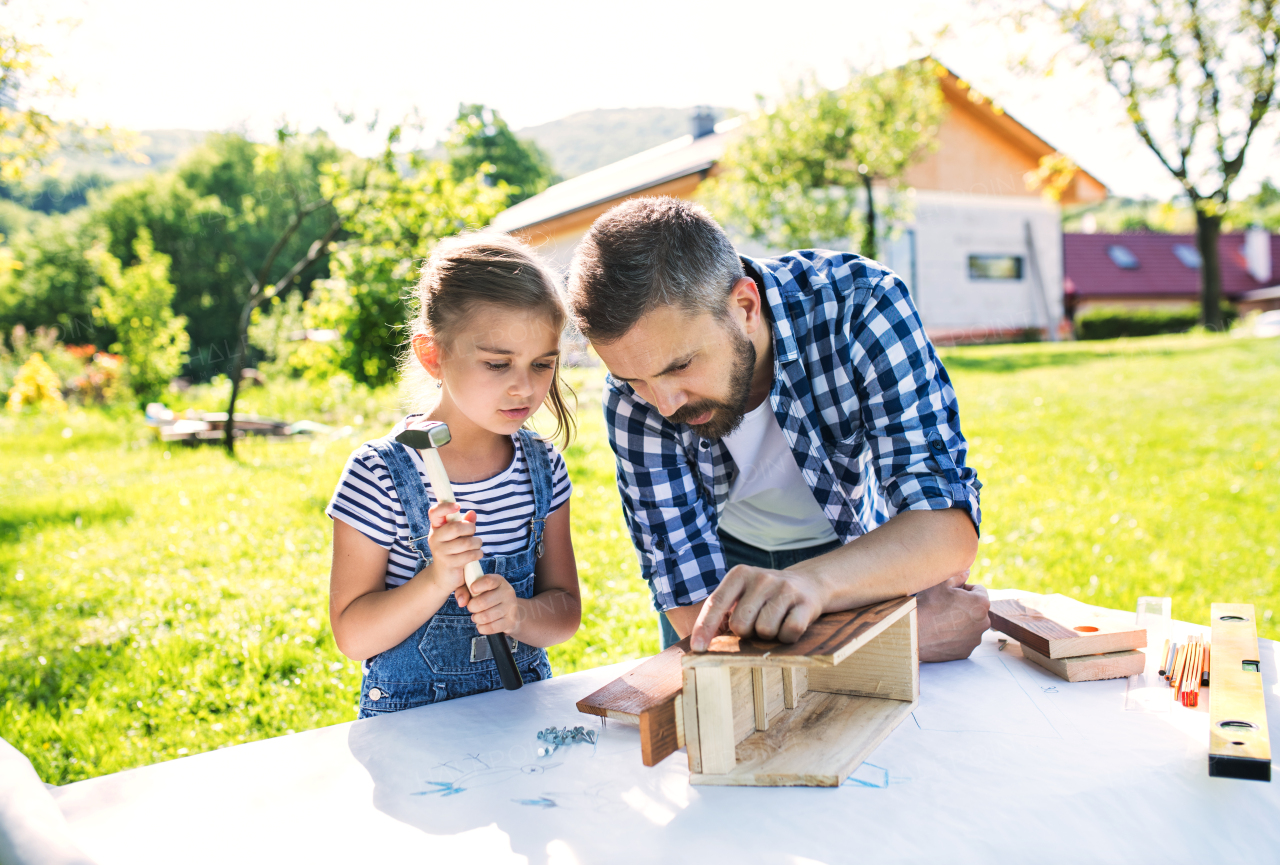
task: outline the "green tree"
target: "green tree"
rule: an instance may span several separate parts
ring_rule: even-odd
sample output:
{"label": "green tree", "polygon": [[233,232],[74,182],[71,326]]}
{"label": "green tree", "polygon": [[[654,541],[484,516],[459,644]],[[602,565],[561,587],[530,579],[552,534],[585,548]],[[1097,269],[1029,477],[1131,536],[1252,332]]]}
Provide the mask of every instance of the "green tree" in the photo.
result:
{"label": "green tree", "polygon": [[309,328],[339,331],[341,341],[302,343],[288,362],[310,370],[315,377],[342,371],[358,382],[379,386],[394,381],[402,340],[401,329],[411,313],[406,298],[416,280],[418,267],[439,239],[483,226],[508,205],[511,187],[501,179],[490,185],[474,174],[458,179],[449,164],[410,155],[407,168],[393,148],[399,139],[399,127],[392,129],[385,151],[360,172],[331,173],[333,202],[349,235],[330,256],[330,279],[318,283],[306,309]]}
{"label": "green tree", "polygon": [[169,280],[170,257],[155,251],[150,233],[142,228],[135,241],[134,253],[137,263],[127,268],[101,244],[88,253],[102,282],[94,315],[114,330],[118,338],[110,350],[125,357],[128,384],[142,404],[157,399],[181,368],[189,344],[185,318],[174,315],[171,304],[176,288]]}
{"label": "green tree", "polygon": [[[326,259],[331,241],[338,235],[344,220],[334,208],[334,198],[338,193],[343,165],[331,162],[324,166],[323,182],[316,184],[310,182],[320,177],[321,167],[313,161],[318,151],[286,128],[277,130],[277,142],[274,147],[260,148],[255,159],[255,172],[273,175],[284,182],[281,197],[288,200],[288,219],[255,268],[243,265],[250,284],[244,294],[235,334],[235,349],[231,366],[231,392],[227,412],[224,441],[228,453],[234,454],[235,409],[241,377],[249,347],[248,332],[254,313],[262,303],[274,301],[299,283],[304,273],[318,262]],[[282,274],[277,271],[289,260],[281,254],[300,240],[308,243],[306,251],[289,263]],[[246,202],[241,213],[253,214],[255,209]],[[261,213],[266,214],[270,210],[264,205]]]}
{"label": "green tree", "polygon": [[907,168],[937,146],[936,136],[946,108],[937,79],[941,67],[925,58],[883,72],[855,74],[846,86],[830,91],[811,82],[798,85],[773,110],[758,110],[724,158],[725,171],[708,189],[708,200],[725,221],[755,239],[781,249],[808,246],[862,235],[861,253],[874,258],[877,254],[877,207],[873,188],[878,181],[888,186],[890,194],[883,211],[895,214],[903,205],[896,191]]}
{"label": "green tree", "polygon": [[1276,65],[1280,50],[1280,20],[1277,0],[1014,0],[1013,5],[1023,16],[1046,16],[1071,40],[1080,60],[1095,64],[1123,101],[1136,133],[1181,186],[1195,211],[1197,243],[1201,256],[1201,320],[1207,327],[1222,328],[1221,285],[1218,239],[1230,205],[1230,190],[1243,168],[1250,143],[1276,103]]}
{"label": "green tree", "polygon": [[[261,267],[294,218],[297,200],[313,201],[324,197],[319,184],[325,167],[347,156],[323,134],[288,135],[267,145],[233,134],[213,134],[174,171],[110,187],[90,207],[90,221],[107,235],[110,252],[125,263],[132,262],[132,245],[141,227],[151,231],[156,248],[173,257],[172,279],[177,288],[174,311],[187,317],[193,347],[187,369],[197,379],[228,371],[237,350],[240,319],[244,302]],[[275,284],[333,221],[333,210],[313,210],[277,251],[261,285]],[[311,280],[326,275],[327,254],[323,254],[292,286],[308,294]]]}
{"label": "green tree", "polygon": [[19,323],[31,330],[41,327],[57,327],[67,342],[90,342],[103,346],[114,340],[114,332],[94,320],[92,313],[98,276],[85,254],[93,245],[95,234],[84,212],[38,220],[31,232],[15,239],[10,246],[0,251],[4,256],[0,269],[0,331],[7,335]]}
{"label": "green tree", "polygon": [[445,146],[455,182],[479,175],[489,184],[506,183],[509,187],[509,203],[514,204],[544,190],[554,178],[549,157],[533,142],[517,138],[497,111],[480,104],[462,104]]}

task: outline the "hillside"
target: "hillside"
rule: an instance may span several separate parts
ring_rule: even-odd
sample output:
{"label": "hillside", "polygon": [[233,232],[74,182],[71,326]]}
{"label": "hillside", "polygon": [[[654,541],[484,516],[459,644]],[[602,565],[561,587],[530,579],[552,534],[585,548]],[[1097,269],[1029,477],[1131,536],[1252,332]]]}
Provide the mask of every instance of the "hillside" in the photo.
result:
{"label": "hillside", "polygon": [[173,167],[181,158],[200,144],[208,133],[203,131],[179,129],[144,130],[139,133],[144,139],[138,150],[149,158],[149,163],[136,163],[123,154],[117,154],[106,156],[71,153],[67,155],[67,162],[61,173],[66,178],[97,173],[114,180],[129,179],[140,176],[150,171],[163,170]]}
{"label": "hillside", "polygon": [[[611,163],[689,133],[694,108],[647,107],[643,108],[601,109],[579,112],[551,122],[517,130],[518,137],[532,140],[548,153],[557,172],[566,179]],[[723,108],[713,108],[718,119],[737,113]]]}

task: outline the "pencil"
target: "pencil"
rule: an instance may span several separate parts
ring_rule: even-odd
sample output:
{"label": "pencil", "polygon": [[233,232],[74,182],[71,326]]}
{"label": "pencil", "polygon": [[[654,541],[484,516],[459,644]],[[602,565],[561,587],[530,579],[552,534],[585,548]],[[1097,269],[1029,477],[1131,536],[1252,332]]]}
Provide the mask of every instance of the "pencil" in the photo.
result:
{"label": "pencil", "polygon": [[1174,663],[1178,646],[1177,642],[1171,642],[1168,650],[1168,654],[1164,663],[1165,668],[1162,672],[1166,679],[1170,680],[1172,676],[1174,667]]}
{"label": "pencil", "polygon": [[1160,656],[1161,669],[1159,669],[1159,675],[1163,676],[1166,675],[1167,660],[1168,658],[1171,639],[1166,638],[1163,650]]}
{"label": "pencil", "polygon": [[1182,671],[1185,664],[1186,646],[1185,644],[1178,647],[1175,657],[1173,668],[1170,679],[1171,686],[1177,695],[1180,684]]}
{"label": "pencil", "polygon": [[1210,658],[1211,644],[1206,643],[1204,649],[1204,657],[1202,671],[1202,685],[1206,686],[1210,685],[1210,679],[1209,675],[1210,669]]}
{"label": "pencil", "polygon": [[1190,655],[1187,661],[1187,672],[1183,677],[1183,706],[1195,706],[1199,692],[1199,673],[1202,661],[1201,646],[1198,639],[1190,647]]}

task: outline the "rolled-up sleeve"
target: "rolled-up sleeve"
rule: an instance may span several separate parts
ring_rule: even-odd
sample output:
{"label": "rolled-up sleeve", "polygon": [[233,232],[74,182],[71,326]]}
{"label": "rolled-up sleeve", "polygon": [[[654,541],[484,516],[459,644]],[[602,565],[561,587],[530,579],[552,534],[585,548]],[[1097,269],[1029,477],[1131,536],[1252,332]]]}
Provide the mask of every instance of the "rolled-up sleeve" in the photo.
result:
{"label": "rolled-up sleeve", "polygon": [[979,492],[982,487],[975,471],[966,465],[967,443],[961,431],[956,395],[945,369],[930,343],[904,284],[894,275],[887,272],[861,308],[853,310],[848,322],[854,382],[859,391],[860,409],[876,477],[892,512],[962,508],[970,515],[976,530],[981,522]]}
{"label": "rolled-up sleeve", "polygon": [[609,440],[616,457],[618,485],[624,513],[638,555],[643,577],[650,583],[656,609],[663,610],[694,604],[706,598],[724,575],[724,561],[716,531],[714,505],[703,497],[699,482],[674,425],[666,421],[660,413],[636,397],[630,388],[609,378],[603,393],[604,411]]}

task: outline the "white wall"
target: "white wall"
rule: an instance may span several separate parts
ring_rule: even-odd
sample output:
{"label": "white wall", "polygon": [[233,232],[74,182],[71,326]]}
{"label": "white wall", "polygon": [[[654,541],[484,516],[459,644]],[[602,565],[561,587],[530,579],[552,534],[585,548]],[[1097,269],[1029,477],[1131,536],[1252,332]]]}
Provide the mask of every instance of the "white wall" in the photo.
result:
{"label": "white wall", "polygon": [[[1047,327],[1043,297],[1047,296],[1049,317],[1056,321],[1062,318],[1063,289],[1061,224],[1058,206],[1037,198],[916,191],[912,230],[914,234],[916,284],[910,286],[922,319],[930,329]],[[972,254],[1016,255],[1023,257],[1023,278],[1016,280],[970,279],[968,257]],[[886,246],[886,263],[911,283],[908,236]],[[1032,278],[1032,257],[1028,249],[1025,226],[1030,222],[1035,254],[1044,288],[1043,295]]]}

